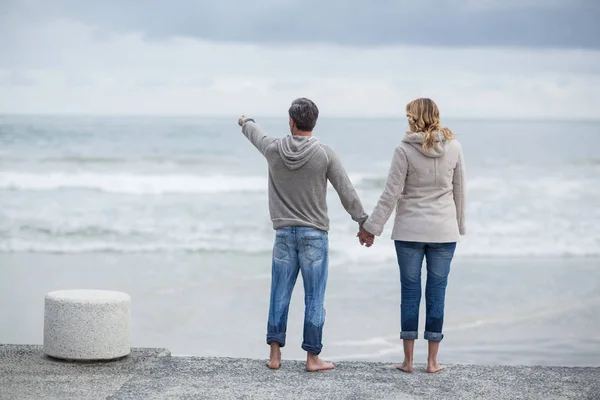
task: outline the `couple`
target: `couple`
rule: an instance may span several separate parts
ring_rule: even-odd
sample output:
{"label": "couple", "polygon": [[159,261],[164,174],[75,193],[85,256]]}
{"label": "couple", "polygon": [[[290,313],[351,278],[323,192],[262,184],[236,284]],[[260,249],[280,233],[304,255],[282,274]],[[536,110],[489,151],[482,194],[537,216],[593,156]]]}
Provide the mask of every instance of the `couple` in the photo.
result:
{"label": "couple", "polygon": [[358,237],[361,244],[370,247],[381,233],[395,207],[396,215],[393,232],[401,279],[401,336],[404,348],[404,361],[397,369],[412,373],[414,342],[418,335],[419,308],[421,297],[421,269],[424,257],[427,265],[425,338],[429,344],[427,372],[436,373],[444,368],[437,363],[438,346],[442,338],[445,293],[450,266],[459,236],[465,234],[465,193],[463,160],[461,147],[449,129],[440,126],[438,108],[431,99],[421,98],[409,103],[406,109],[410,130],[395,149],[385,188],[371,217],[365,213],[361,202],[336,153],[312,135],[319,113],[316,105],[310,99],[300,98],[292,102],[289,112],[290,135],[284,138],[269,137],[252,118],[242,116],[238,121],[243,133],[269,162],[269,209],[276,235],[272,261],[272,279],[266,343],[270,345],[269,369],[278,369],[281,364],[281,347],[285,347],[288,311],[292,293],[299,271],[303,277],[305,296],[305,316],[302,348],[307,352],[306,371],[332,370],[335,366],[318,358],[322,348],[322,334],[325,317],[324,300],[328,270],[328,235],[329,223],[326,200],[328,180],[337,192],[345,209],[359,225]]}

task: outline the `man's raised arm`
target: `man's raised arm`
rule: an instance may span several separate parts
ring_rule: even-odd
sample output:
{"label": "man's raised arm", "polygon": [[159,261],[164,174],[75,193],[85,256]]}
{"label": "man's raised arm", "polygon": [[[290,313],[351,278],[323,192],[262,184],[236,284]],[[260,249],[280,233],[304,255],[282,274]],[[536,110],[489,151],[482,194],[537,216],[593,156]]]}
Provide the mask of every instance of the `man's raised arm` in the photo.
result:
{"label": "man's raised arm", "polygon": [[251,118],[243,116],[238,120],[238,124],[242,127],[242,132],[259,151],[264,155],[266,150],[276,139],[268,136],[264,130]]}

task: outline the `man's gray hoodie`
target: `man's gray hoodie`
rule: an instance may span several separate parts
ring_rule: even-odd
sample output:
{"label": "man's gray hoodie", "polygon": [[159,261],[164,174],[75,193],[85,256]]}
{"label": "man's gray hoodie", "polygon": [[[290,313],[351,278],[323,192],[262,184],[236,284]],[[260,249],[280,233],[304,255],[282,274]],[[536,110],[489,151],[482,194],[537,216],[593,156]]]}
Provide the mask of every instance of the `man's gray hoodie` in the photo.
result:
{"label": "man's gray hoodie", "polygon": [[243,121],[242,132],[267,160],[269,167],[269,207],[274,229],[290,226],[300,226],[311,227],[325,231],[329,231],[329,220],[326,200],[328,179],[337,192],[345,209],[360,226],[368,217],[364,210],[360,200],[338,157],[333,150],[314,137],[296,136],[291,135],[283,138],[269,137],[251,118]]}

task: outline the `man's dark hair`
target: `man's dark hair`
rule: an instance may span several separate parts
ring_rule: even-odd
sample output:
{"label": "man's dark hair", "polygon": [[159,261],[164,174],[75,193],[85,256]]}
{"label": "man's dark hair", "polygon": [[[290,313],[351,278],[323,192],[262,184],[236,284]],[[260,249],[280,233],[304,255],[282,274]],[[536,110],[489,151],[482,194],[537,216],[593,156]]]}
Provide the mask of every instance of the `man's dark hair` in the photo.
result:
{"label": "man's dark hair", "polygon": [[294,122],[299,130],[309,132],[313,130],[317,122],[319,111],[315,103],[309,99],[305,98],[298,98],[292,102],[291,106],[289,109],[289,116]]}

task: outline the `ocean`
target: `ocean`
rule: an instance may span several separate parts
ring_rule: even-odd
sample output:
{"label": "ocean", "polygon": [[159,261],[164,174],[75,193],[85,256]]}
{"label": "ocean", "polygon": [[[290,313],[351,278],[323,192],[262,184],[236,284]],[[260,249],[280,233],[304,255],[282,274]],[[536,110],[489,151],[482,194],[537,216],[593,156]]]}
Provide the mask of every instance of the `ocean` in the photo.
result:
{"label": "ocean", "polygon": [[[0,343],[42,343],[43,295],[50,290],[84,287],[123,290],[132,295],[134,346],[168,347],[176,354],[266,358],[265,334],[270,278],[270,256],[274,235],[268,215],[266,161],[241,133],[236,118],[164,117],[0,116]],[[446,120],[463,146],[467,170],[467,236],[459,243],[448,286],[444,340],[439,360],[450,363],[573,365],[600,365],[600,284],[600,157],[597,151],[600,122],[572,121]],[[360,247],[355,237],[357,226],[345,212],[332,188],[328,196],[330,219],[330,273],[326,303],[327,313],[323,357],[335,360],[402,360],[399,336],[400,277],[390,236],[392,221],[371,249]],[[408,127],[404,119],[320,119],[314,134],[338,152],[368,212],[372,210],[383,188],[393,151]],[[299,279],[293,302],[284,357],[301,358],[302,283]],[[273,136],[284,136],[289,132],[285,115],[280,118],[256,118]],[[425,344],[417,343],[417,354],[424,362]]]}

